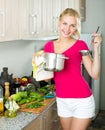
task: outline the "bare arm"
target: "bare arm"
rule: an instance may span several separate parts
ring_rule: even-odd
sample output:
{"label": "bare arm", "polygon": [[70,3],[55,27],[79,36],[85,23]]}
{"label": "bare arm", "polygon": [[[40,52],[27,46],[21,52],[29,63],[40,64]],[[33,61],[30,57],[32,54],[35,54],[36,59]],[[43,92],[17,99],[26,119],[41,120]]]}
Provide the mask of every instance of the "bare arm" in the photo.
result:
{"label": "bare arm", "polygon": [[90,76],[94,79],[98,79],[100,75],[100,61],[99,50],[99,46],[101,42],[102,38],[97,34],[95,34],[95,36],[94,43],[92,43],[93,45],[93,50],[94,54],[92,59],[91,55],[83,56],[82,55],[82,60],[85,67]]}

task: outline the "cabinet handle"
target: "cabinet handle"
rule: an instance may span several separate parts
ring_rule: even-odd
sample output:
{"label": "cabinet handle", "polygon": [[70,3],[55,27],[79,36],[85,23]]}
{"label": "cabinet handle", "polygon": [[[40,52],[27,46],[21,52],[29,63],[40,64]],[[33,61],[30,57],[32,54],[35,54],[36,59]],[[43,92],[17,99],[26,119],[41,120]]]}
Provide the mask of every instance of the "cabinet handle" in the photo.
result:
{"label": "cabinet handle", "polygon": [[[31,32],[31,34],[37,34],[37,15],[36,14],[31,14],[31,18],[30,18],[30,32]],[[31,22],[31,19],[32,19],[32,22]],[[32,26],[32,28],[31,27]],[[33,30],[32,30],[33,29]]]}
{"label": "cabinet handle", "polygon": [[53,16],[53,20],[54,32],[57,33],[58,31],[58,17]]}
{"label": "cabinet handle", "polygon": [[0,31],[0,36],[3,37],[5,36],[5,13],[2,11],[0,11],[0,15],[2,18],[2,22],[3,26],[1,27],[3,27],[1,33]]}
{"label": "cabinet handle", "polygon": [[54,123],[57,123],[58,121],[58,119],[53,120]]}
{"label": "cabinet handle", "polygon": [[46,118],[48,117],[44,116],[43,117],[43,130],[46,130]]}

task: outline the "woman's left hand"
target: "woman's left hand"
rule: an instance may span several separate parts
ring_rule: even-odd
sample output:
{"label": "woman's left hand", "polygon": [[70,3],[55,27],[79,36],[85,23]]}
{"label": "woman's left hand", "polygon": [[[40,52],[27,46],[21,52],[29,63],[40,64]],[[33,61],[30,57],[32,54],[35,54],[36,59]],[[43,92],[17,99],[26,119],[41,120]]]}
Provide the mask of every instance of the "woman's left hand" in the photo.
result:
{"label": "woman's left hand", "polygon": [[94,47],[96,46],[97,47],[101,44],[102,40],[102,38],[100,34],[96,33],[95,34],[94,32],[93,37],[92,43]]}

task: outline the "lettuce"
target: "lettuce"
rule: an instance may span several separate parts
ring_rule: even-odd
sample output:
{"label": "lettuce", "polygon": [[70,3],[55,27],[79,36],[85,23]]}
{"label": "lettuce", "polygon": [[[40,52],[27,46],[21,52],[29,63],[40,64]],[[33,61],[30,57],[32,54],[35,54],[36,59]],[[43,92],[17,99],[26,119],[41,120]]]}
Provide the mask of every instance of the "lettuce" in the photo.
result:
{"label": "lettuce", "polygon": [[22,98],[26,98],[27,96],[27,92],[25,91],[21,92],[19,92],[15,94],[12,94],[11,97],[12,97],[14,101],[19,102]]}

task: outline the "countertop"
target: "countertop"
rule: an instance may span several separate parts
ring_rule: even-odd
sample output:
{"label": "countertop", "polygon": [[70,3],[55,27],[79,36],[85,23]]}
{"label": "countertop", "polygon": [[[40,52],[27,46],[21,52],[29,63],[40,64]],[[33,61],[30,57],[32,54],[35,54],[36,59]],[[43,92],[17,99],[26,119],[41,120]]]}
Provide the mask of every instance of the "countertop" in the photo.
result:
{"label": "countertop", "polygon": [[26,112],[18,112],[18,114],[15,118],[1,117],[0,120],[0,130],[21,130],[35,119],[42,113],[48,109],[54,102],[55,104],[55,100],[52,102],[51,103],[44,111],[39,114],[30,113]]}
{"label": "countertop", "polygon": [[1,117],[0,120],[0,130],[21,130],[23,128],[38,116],[38,114],[29,113],[25,112],[18,112],[18,115],[14,118]]}

